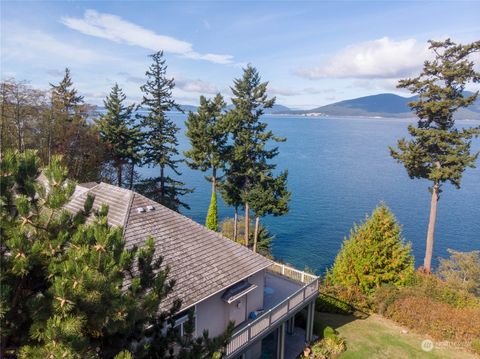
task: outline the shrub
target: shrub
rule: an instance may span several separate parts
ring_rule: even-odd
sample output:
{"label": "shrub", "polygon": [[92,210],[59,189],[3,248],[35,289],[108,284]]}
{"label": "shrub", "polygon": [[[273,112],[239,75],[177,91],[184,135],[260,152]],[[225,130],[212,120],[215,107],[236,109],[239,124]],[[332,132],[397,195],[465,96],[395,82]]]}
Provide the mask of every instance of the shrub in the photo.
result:
{"label": "shrub", "polygon": [[440,259],[440,264],[437,272],[440,278],[444,279],[449,286],[454,289],[467,291],[477,296],[480,296],[480,251],[463,252],[459,252],[449,249],[450,258],[446,259]]}
{"label": "shrub", "polygon": [[346,343],[344,338],[340,337],[334,329],[330,327],[326,327],[324,330],[324,338],[314,344],[311,349],[314,359],[333,359],[338,357],[342,353],[346,350]]}
{"label": "shrub", "polygon": [[449,304],[456,308],[480,308],[480,300],[470,293],[465,290],[455,289],[450,286],[444,281],[434,275],[430,275],[419,272],[417,272],[414,278],[412,285],[406,288],[405,291],[409,296],[424,297],[443,303]]}
{"label": "shrub", "polygon": [[474,353],[479,354],[480,354],[480,339],[476,339],[472,341],[471,345],[471,349]]}
{"label": "shrub", "polygon": [[336,258],[333,266],[326,279],[334,284],[340,284],[348,288],[352,286],[359,288],[364,294],[371,294],[377,288],[384,284],[390,283],[400,286],[407,284],[414,271],[414,263],[410,244],[405,244],[401,235],[401,229],[394,215],[385,205],[381,204],[373,212],[360,226],[355,225],[350,234],[349,239],[345,239],[341,249]]}
{"label": "shrub", "polygon": [[336,332],[332,327],[328,326],[324,328],[323,333],[323,338],[331,338],[336,336]]}
{"label": "shrub", "polygon": [[316,303],[316,310],[325,312],[341,314],[351,314],[357,311],[362,312],[369,312],[371,307],[371,302],[368,296],[361,291],[359,287],[353,285],[348,287],[341,285],[332,285],[325,281],[321,286],[321,291]]}
{"label": "shrub", "polygon": [[448,304],[435,301],[429,298],[409,297],[405,297],[397,300],[385,310],[385,316],[394,320],[399,323],[417,331],[423,334],[428,334],[437,340],[444,340],[460,342],[470,342],[476,339],[480,338],[480,309],[474,308],[455,308]]}

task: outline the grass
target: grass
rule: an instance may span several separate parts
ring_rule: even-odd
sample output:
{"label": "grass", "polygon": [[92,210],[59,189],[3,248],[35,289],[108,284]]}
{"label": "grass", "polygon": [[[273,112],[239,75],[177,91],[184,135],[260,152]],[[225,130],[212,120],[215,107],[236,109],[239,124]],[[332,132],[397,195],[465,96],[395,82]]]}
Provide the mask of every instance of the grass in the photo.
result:
{"label": "grass", "polygon": [[378,315],[372,315],[363,320],[356,317],[336,314],[322,313],[316,312],[315,325],[316,332],[321,332],[325,326],[330,326],[334,328],[346,339],[347,347],[347,351],[340,356],[341,359],[360,359],[367,358],[371,359],[390,358],[400,359],[405,358],[415,358],[442,359],[446,358],[459,359],[469,359],[478,358],[480,357],[458,348],[452,347],[439,343],[435,343],[434,349],[430,352],[423,351],[421,347],[422,340],[428,339],[428,337],[407,331],[393,322]]}

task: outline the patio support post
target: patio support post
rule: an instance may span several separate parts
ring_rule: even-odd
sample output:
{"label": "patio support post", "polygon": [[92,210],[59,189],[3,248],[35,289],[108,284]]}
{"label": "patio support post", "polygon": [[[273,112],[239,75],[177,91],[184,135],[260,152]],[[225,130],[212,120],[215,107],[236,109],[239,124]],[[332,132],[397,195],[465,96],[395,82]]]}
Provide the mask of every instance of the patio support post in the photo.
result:
{"label": "patio support post", "polygon": [[279,359],[285,359],[285,332],[286,322],[284,321],[277,330],[277,343],[276,358]]}
{"label": "patio support post", "polygon": [[294,333],[295,320],[295,316],[292,316],[287,322],[287,332],[290,336],[291,335]]}
{"label": "patio support post", "polygon": [[315,302],[313,301],[311,302],[310,302],[308,306],[306,330],[305,338],[306,342],[308,342],[312,341],[313,337],[313,326],[314,322]]}

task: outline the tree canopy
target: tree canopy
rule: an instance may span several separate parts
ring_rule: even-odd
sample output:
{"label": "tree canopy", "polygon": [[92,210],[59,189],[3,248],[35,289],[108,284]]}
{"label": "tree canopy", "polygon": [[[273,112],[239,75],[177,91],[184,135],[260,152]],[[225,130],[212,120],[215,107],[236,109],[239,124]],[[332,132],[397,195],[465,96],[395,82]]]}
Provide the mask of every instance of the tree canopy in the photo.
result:
{"label": "tree canopy", "polygon": [[394,215],[385,205],[381,203],[361,225],[354,225],[349,237],[345,239],[332,267],[327,274],[327,279],[335,284],[341,284],[347,287],[355,286],[368,295],[381,285],[390,283],[398,286],[405,285],[414,273],[414,260],[411,254],[411,243],[405,244],[401,234],[401,229]]}

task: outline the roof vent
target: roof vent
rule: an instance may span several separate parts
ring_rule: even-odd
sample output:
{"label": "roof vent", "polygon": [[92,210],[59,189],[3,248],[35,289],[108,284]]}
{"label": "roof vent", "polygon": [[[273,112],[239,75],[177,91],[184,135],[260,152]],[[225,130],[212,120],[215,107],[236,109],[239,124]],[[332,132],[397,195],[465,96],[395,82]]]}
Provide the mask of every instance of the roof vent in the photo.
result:
{"label": "roof vent", "polygon": [[145,209],[142,207],[138,207],[137,209],[137,213],[141,213],[145,212]]}
{"label": "roof vent", "polygon": [[150,205],[146,206],[146,208],[147,212],[154,211],[155,209],[155,207],[151,205]]}

